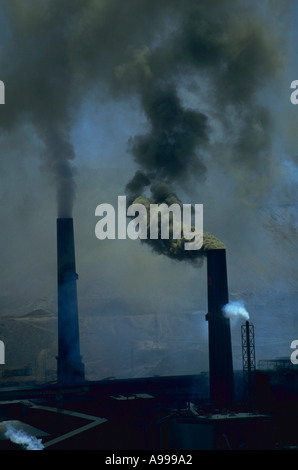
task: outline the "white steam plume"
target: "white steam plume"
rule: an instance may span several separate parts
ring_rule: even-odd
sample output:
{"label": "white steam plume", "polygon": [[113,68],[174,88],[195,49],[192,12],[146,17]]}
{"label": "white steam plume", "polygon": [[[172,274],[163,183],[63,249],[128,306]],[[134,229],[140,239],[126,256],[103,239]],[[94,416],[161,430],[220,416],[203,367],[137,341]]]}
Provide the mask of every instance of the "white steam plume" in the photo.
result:
{"label": "white steam plume", "polygon": [[232,319],[238,319],[249,320],[249,314],[244,306],[244,303],[241,301],[232,301],[234,302],[230,302],[223,307],[223,311],[226,317]]}
{"label": "white steam plume", "polygon": [[7,424],[6,427],[7,429],[5,433],[5,436],[9,438],[12,442],[22,446],[25,450],[43,450],[44,448],[41,439],[37,439],[35,436],[31,436],[21,429],[17,429],[13,426],[11,424]]}

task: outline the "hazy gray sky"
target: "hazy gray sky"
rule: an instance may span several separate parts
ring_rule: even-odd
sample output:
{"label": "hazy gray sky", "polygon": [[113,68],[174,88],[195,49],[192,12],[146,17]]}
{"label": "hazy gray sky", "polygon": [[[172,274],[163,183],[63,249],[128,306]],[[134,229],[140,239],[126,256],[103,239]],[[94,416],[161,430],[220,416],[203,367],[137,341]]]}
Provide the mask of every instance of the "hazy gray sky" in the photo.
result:
{"label": "hazy gray sky", "polygon": [[102,202],[114,203],[139,170],[150,181],[149,186],[137,186],[140,193],[148,194],[151,184],[168,182],[183,203],[204,203],[204,229],[219,237],[227,246],[230,292],[235,297],[250,293],[249,301],[255,309],[264,291],[269,300],[271,289],[285,297],[297,289],[297,268],[294,253],[297,248],[297,220],[294,206],[297,201],[297,108],[290,103],[290,83],[297,78],[297,1],[264,1],[212,0],[130,0],[56,0],[0,0],[0,77],[6,85],[6,104],[0,107],[1,286],[0,313],[21,314],[39,305],[56,309],[56,217],[73,214],[75,228],[80,312],[100,313],[109,309],[134,314],[142,312],[203,311],[207,309],[205,267],[197,269],[186,263],[179,263],[153,253],[149,247],[137,241],[98,241],[95,236],[95,207]]}

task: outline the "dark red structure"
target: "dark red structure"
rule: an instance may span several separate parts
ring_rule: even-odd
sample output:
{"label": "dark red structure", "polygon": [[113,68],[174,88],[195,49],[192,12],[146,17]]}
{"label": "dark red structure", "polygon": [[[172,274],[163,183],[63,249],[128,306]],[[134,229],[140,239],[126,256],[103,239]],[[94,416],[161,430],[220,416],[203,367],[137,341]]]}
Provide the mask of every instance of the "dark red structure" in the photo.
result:
{"label": "dark red structure", "polygon": [[57,369],[57,377],[58,383],[65,384],[73,384],[84,380],[84,366],[82,362],[80,352],[79,329],[78,313],[77,292],[77,288],[76,284],[78,277],[76,272],[73,222],[73,218],[57,218],[57,254],[58,288],[58,346]]}
{"label": "dark red structure", "polygon": [[226,257],[226,249],[210,249],[207,253],[208,304],[208,313],[206,317],[208,324],[209,348],[210,399],[212,403],[215,407],[229,407],[233,404],[234,398],[234,388],[233,369],[230,320],[225,317],[222,308],[229,302]]}

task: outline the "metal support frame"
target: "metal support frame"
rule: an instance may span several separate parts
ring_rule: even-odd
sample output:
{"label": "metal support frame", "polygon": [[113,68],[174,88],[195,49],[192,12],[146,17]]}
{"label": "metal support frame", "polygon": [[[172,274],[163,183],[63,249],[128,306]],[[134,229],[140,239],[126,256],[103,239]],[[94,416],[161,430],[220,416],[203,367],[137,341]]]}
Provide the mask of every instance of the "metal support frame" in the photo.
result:
{"label": "metal support frame", "polygon": [[248,320],[246,323],[241,326],[242,352],[243,367],[243,371],[244,399],[247,403],[250,410],[252,410],[254,406],[255,402],[255,375],[256,369],[255,350],[254,329],[254,325],[250,324]]}

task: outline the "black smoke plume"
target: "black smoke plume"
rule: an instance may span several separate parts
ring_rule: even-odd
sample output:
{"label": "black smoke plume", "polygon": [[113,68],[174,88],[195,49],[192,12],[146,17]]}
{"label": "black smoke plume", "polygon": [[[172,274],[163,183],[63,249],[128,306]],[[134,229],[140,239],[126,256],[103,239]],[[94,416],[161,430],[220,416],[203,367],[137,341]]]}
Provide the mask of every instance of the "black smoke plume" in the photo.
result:
{"label": "black smoke plume", "polygon": [[[250,183],[250,189],[261,195],[267,190],[271,177],[271,145],[272,121],[269,111],[259,103],[259,92],[281,67],[282,60],[272,26],[252,8],[240,1],[209,2],[205,1],[185,2],[179,25],[156,48],[135,50],[133,60],[117,69],[120,77],[135,85],[148,121],[149,131],[145,134],[134,137],[130,142],[130,150],[139,168],[126,187],[130,202],[152,190],[146,202],[159,203],[178,200],[175,193],[180,188],[184,189],[202,182],[206,175],[209,160],[216,161],[220,167],[234,168],[238,181],[238,198],[243,197],[248,188],[246,181]],[[156,251],[176,259],[196,259],[204,254],[209,245],[210,235],[205,233],[203,249],[198,252],[185,252],[181,241],[147,240]],[[185,79],[189,75],[196,81],[198,93],[201,80],[206,88],[206,97],[201,96],[202,105],[191,109],[183,104],[181,96]],[[226,148],[212,147],[216,122],[222,126]],[[167,190],[163,197],[156,197],[156,187],[164,187],[173,188],[171,195]],[[201,112],[204,103],[207,111]]]}
{"label": "black smoke plume", "polygon": [[147,179],[168,182],[183,181],[190,172],[202,176],[206,170],[204,163],[200,159],[198,153],[199,147],[208,142],[207,117],[202,113],[188,109],[184,109],[177,95],[176,90],[170,87],[151,89],[143,96],[142,102],[144,111],[150,124],[150,131],[144,135],[138,136],[131,140],[131,150],[136,162],[146,172],[145,187],[147,183]]}
{"label": "black smoke plume", "polygon": [[[254,194],[267,188],[271,177],[271,146],[272,123],[267,109],[258,102],[258,95],[267,80],[271,80],[284,64],[278,21],[280,12],[276,4],[273,10],[268,2],[261,6],[255,1],[249,3],[241,0],[163,0],[131,0],[127,2],[120,0],[53,0],[35,1],[3,0],[1,4],[2,25],[1,78],[6,84],[6,105],[1,108],[0,123],[1,130],[11,130],[20,123],[31,123],[44,146],[44,166],[49,172],[56,187],[59,216],[71,216],[75,193],[74,151],[70,136],[73,123],[87,92],[92,90],[99,107],[102,96],[131,98],[137,96],[148,120],[148,133],[131,137],[130,150],[138,168],[135,176],[127,185],[128,194],[137,196],[154,184],[167,182],[177,191],[186,186],[191,193],[191,186],[205,177],[209,159],[230,170],[239,181],[239,187],[247,189],[245,184],[247,173],[255,176],[249,190]],[[196,97],[195,103],[185,103],[183,96],[185,89]],[[222,127],[222,137],[216,134],[217,123]]]}

